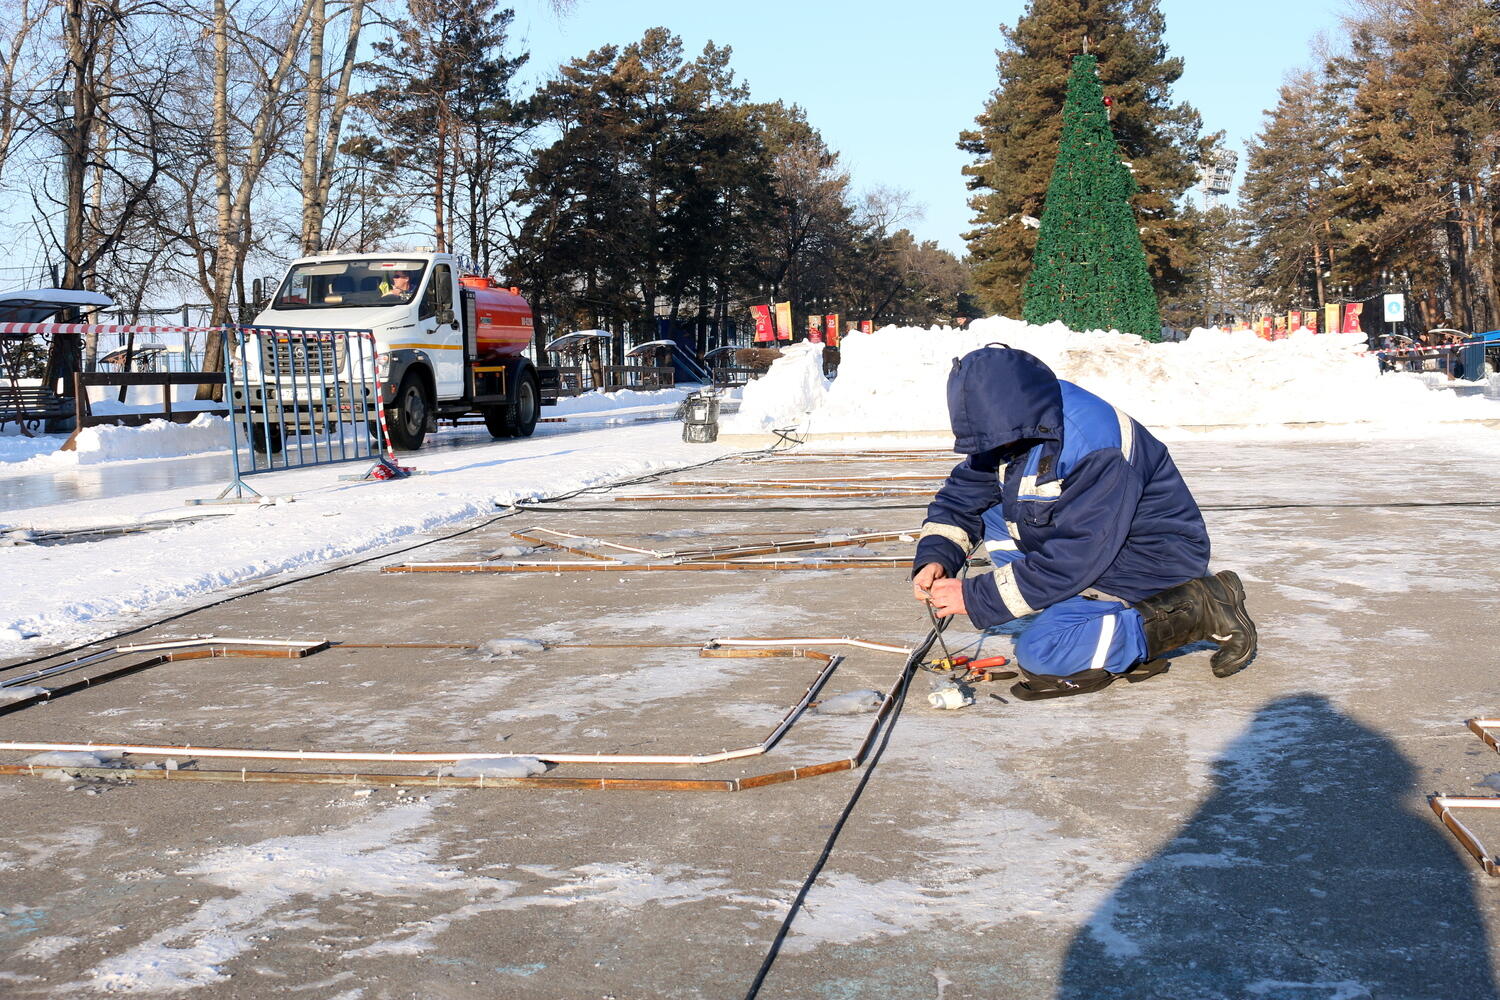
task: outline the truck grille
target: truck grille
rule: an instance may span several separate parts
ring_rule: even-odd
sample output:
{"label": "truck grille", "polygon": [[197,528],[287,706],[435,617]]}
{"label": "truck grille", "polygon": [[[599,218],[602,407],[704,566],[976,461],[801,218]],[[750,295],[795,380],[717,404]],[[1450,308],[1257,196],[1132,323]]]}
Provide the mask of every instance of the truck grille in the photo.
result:
{"label": "truck grille", "polygon": [[266,371],[269,376],[275,378],[329,377],[337,375],[339,367],[338,346],[332,337],[276,337],[267,341],[271,356],[266,359]]}

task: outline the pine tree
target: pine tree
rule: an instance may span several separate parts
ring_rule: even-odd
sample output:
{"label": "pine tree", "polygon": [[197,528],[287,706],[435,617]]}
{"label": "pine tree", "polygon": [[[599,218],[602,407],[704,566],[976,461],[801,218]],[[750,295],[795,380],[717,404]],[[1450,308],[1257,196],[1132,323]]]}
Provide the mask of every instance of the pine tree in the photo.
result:
{"label": "pine tree", "polygon": [[1500,325],[1499,257],[1495,247],[1500,206],[1493,181],[1500,169],[1500,6],[1493,0],[1453,0],[1447,3],[1399,4],[1371,8],[1352,24],[1350,56],[1336,61],[1334,71],[1350,95],[1347,125],[1341,146],[1345,179],[1342,210],[1347,219],[1351,258],[1364,293],[1404,290],[1410,294],[1417,321],[1425,328],[1450,325],[1481,332]]}
{"label": "pine tree", "polygon": [[1085,49],[1099,59],[1099,78],[1113,103],[1111,124],[1117,141],[1132,166],[1139,190],[1134,199],[1154,285],[1163,296],[1179,292],[1194,266],[1176,201],[1197,179],[1198,162],[1215,137],[1200,137],[1201,116],[1187,103],[1171,103],[1170,88],[1184,70],[1181,58],[1168,58],[1163,36],[1166,25],[1157,0],[1033,0],[1013,28],[1001,27],[1006,47],[998,52],[999,85],[977,120],[977,128],[961,134],[958,147],[976,158],[964,171],[969,180],[975,228],[965,235],[975,270],[975,285],[986,307],[1015,316],[1020,310],[1022,285],[1030,267],[1037,233],[1026,221],[1040,216],[1058,140],[1069,60]]}
{"label": "pine tree", "polygon": [[1292,77],[1281,89],[1277,106],[1268,113],[1260,133],[1248,147],[1248,166],[1239,197],[1253,264],[1249,278],[1271,307],[1278,312],[1314,304],[1321,308],[1329,299],[1328,289],[1347,278],[1340,268],[1343,247],[1342,220],[1335,198],[1341,182],[1338,141],[1341,115],[1336,92],[1325,76],[1305,71]]}
{"label": "pine tree", "polygon": [[1023,291],[1024,317],[1028,323],[1043,324],[1059,320],[1073,330],[1114,329],[1156,340],[1162,324],[1130,198],[1137,192],[1137,184],[1116,149],[1097,76],[1097,61],[1089,54],[1074,58],[1062,115],[1061,139],[1042,217],[1032,270]]}

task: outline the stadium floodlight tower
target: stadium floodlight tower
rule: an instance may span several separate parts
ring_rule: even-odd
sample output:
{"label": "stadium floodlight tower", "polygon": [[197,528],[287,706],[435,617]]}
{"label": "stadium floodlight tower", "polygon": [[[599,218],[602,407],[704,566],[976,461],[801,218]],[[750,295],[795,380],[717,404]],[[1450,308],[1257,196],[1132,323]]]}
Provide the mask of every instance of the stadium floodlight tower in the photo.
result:
{"label": "stadium floodlight tower", "polygon": [[1200,168],[1200,175],[1197,187],[1202,191],[1205,210],[1218,207],[1222,198],[1229,194],[1238,163],[1238,154],[1235,150],[1218,149],[1205,158]]}

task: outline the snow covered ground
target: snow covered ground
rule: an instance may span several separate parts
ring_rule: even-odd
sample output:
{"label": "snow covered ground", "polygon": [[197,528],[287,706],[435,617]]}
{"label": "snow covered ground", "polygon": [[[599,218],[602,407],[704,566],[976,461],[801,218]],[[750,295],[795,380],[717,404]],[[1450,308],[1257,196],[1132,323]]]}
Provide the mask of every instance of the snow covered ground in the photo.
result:
{"label": "snow covered ground", "polygon": [[821,377],[821,346],[799,344],[785,351],[767,376],[747,387],[739,413],[724,423],[725,433],[754,433],[791,425],[811,434],[948,432],[945,385],[954,358],[990,343],[1002,343],[1035,354],[1062,377],[1098,394],[1151,428],[1277,428],[1287,424],[1354,423],[1405,429],[1450,421],[1500,418],[1500,402],[1430,391],[1423,375],[1380,374],[1360,335],[1300,333],[1271,343],[1249,333],[1199,329],[1183,342],[1152,344],[1133,336],[1107,332],[1073,332],[1058,324],[1039,327],[997,316],[973,322],[967,330],[886,327],[871,334],[852,333],[843,340],[838,377],[830,382]]}

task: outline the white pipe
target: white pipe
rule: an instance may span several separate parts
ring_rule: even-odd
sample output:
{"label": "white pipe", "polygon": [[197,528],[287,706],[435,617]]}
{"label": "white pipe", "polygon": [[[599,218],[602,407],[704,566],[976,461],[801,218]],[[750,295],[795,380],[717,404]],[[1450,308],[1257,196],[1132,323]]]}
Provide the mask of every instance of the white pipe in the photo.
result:
{"label": "white pipe", "polygon": [[909,648],[855,639],[848,637],[815,637],[813,638],[719,638],[711,640],[710,646],[729,646],[736,647],[757,646],[783,648],[793,647],[839,645],[892,653],[904,656],[910,656],[913,650]]}
{"label": "white pipe", "polygon": [[636,554],[647,555],[657,558],[667,558],[674,553],[653,550],[636,548],[608,541],[597,537],[583,536],[546,528],[540,527],[531,529],[535,532],[543,532],[563,538],[590,543],[597,546],[607,547]]}
{"label": "white pipe", "polygon": [[[715,763],[764,754],[805,710],[816,692],[843,660],[835,655],[824,665],[812,683],[785,717],[761,743],[738,749],[702,754],[670,755],[631,755],[507,752],[426,753],[259,750],[247,748],[147,745],[115,743],[64,743],[21,741],[0,741],[0,750],[36,752],[92,752],[103,750],[145,756],[187,756],[262,760],[433,763],[453,763],[466,760],[529,757],[554,763],[641,764],[673,764],[696,765]],[[833,640],[838,643],[851,644],[858,640]]]}
{"label": "white pipe", "polygon": [[0,681],[0,688],[11,687],[68,672],[131,652],[149,652],[199,647],[220,647],[228,650],[240,647],[265,647],[280,648],[293,651],[311,648],[326,640],[314,640],[294,641],[247,639],[225,639],[212,636],[205,636],[181,640],[111,647],[73,660]]}

